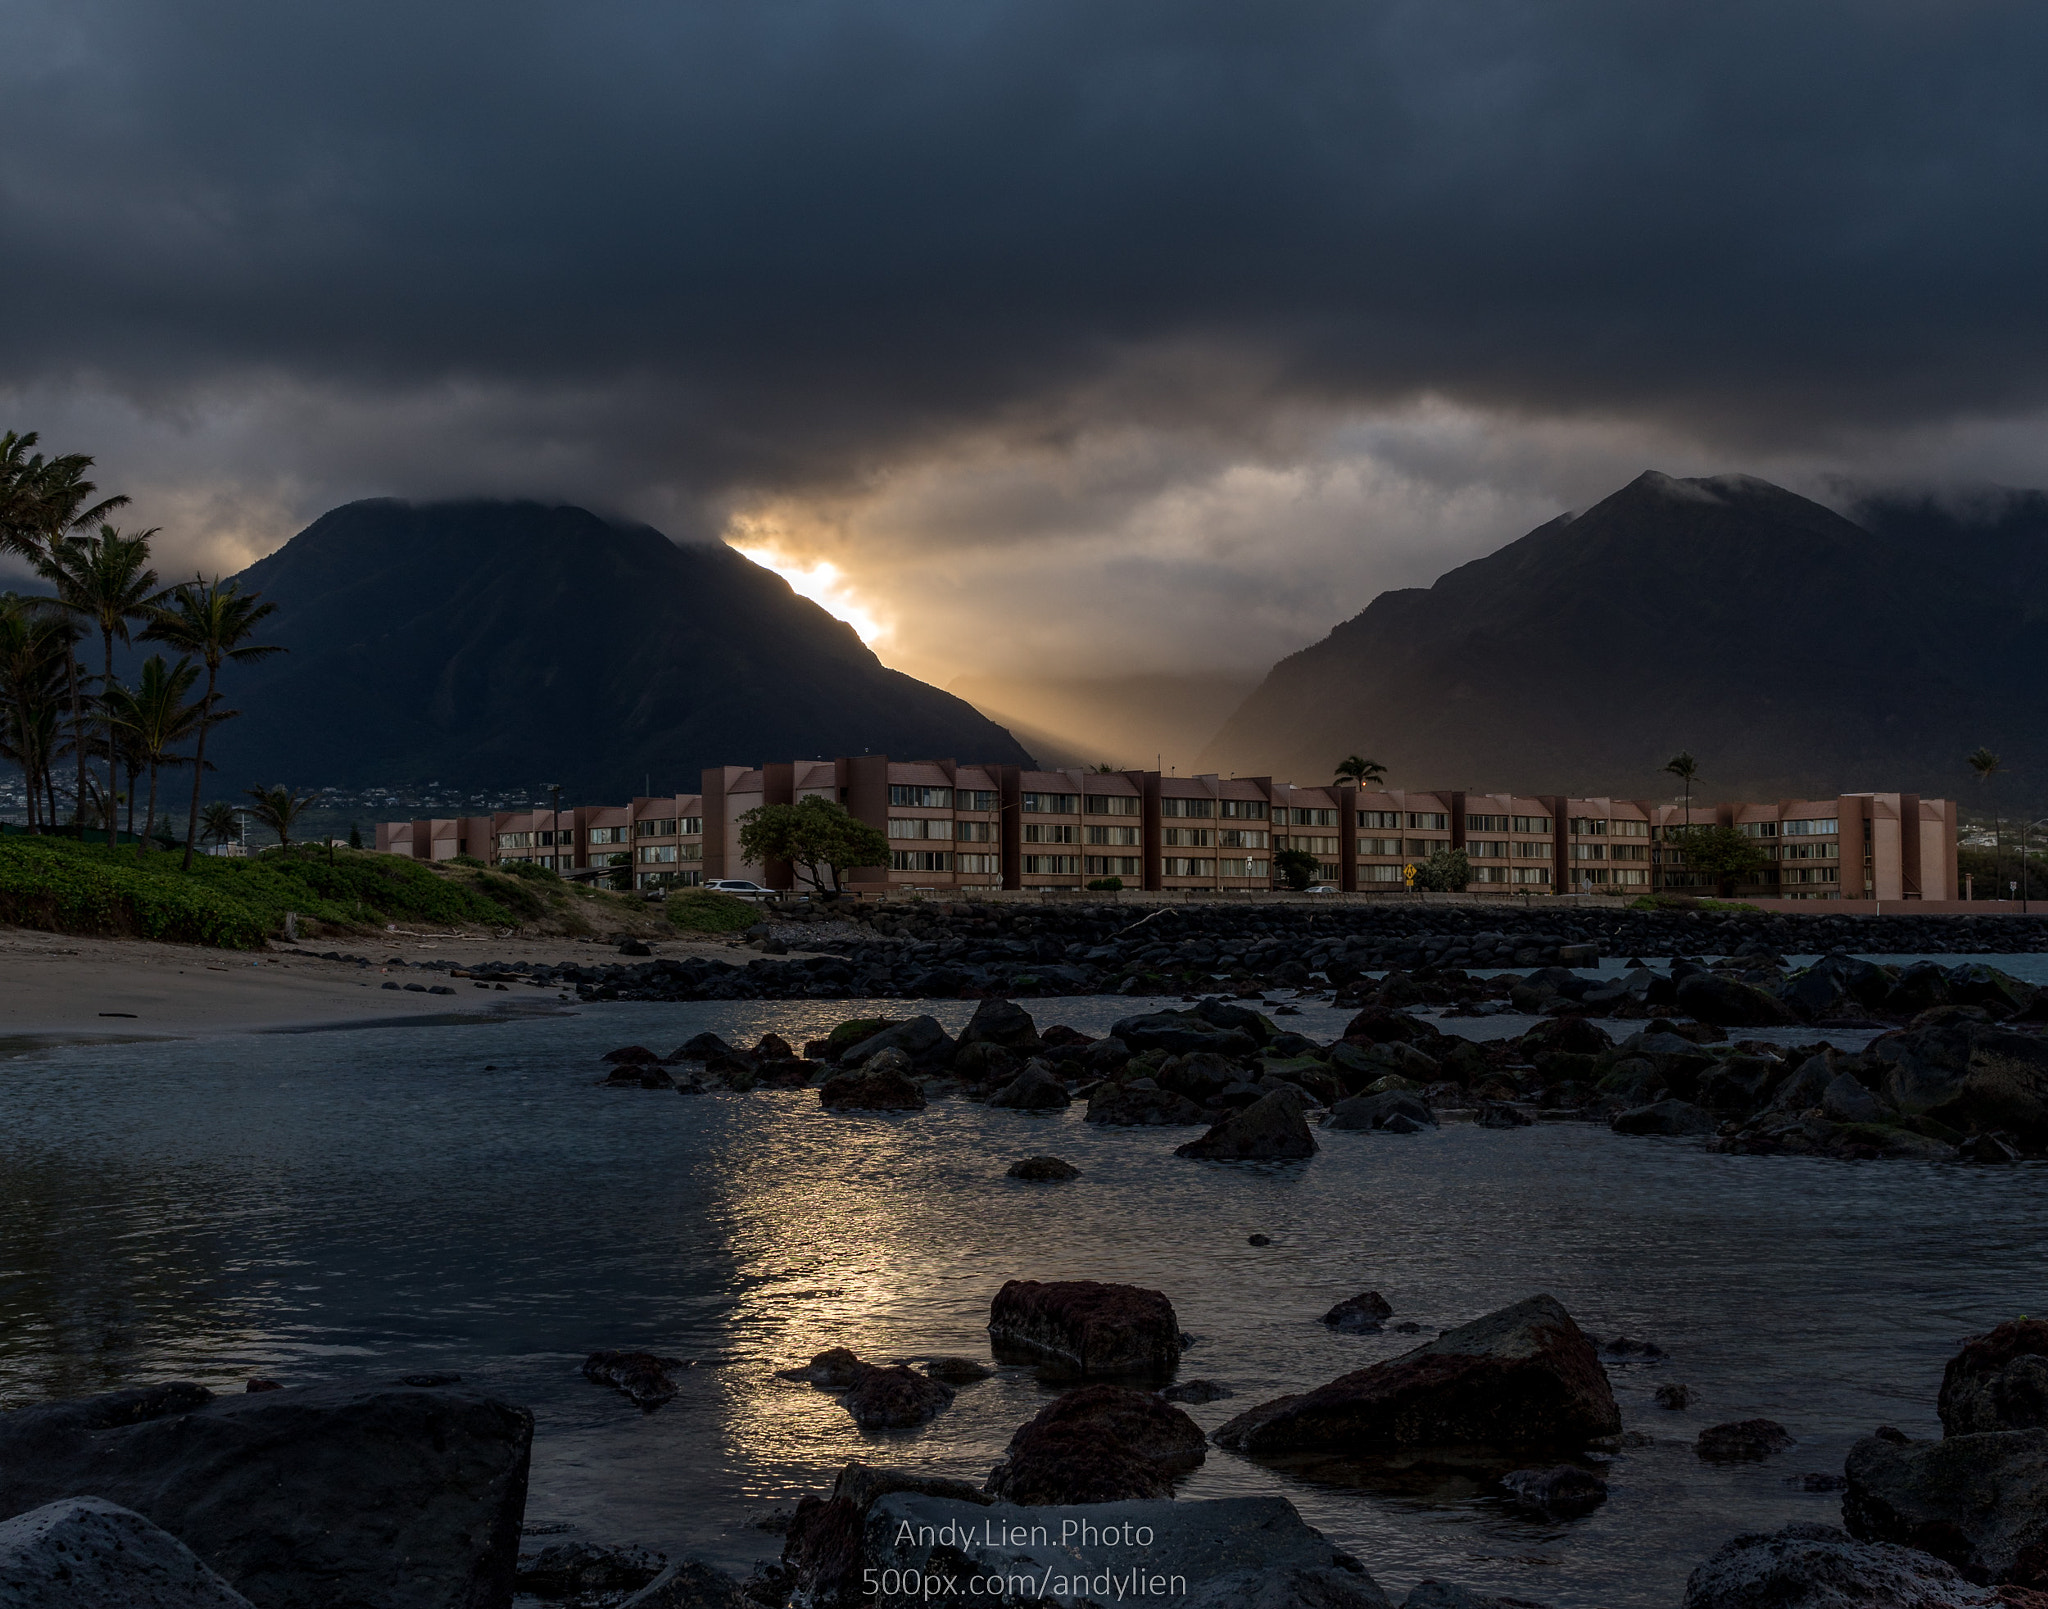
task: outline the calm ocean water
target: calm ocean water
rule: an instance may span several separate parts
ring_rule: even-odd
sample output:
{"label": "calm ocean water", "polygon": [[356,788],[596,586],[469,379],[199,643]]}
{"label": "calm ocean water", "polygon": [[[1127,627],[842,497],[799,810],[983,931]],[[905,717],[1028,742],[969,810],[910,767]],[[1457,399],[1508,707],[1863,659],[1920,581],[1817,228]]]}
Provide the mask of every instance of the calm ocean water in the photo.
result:
{"label": "calm ocean water", "polygon": [[[1502,1133],[1458,1125],[1424,1137],[1330,1133],[1307,1164],[1218,1167],[1172,1156],[1187,1130],[1114,1130],[943,1099],[921,1114],[839,1119],[807,1092],[691,1096],[596,1088],[599,1052],[635,1040],[665,1051],[699,1031],[804,1038],[859,1006],[612,1004],[525,1022],[48,1049],[0,1063],[0,1402],[8,1406],[175,1377],[233,1392],[258,1372],[288,1381],[444,1367],[533,1407],[538,1421],[528,1522],[744,1566],[780,1546],[758,1523],[856,1457],[978,1480],[1047,1393],[1026,1371],[1002,1370],[921,1430],[863,1438],[834,1399],[771,1374],[831,1344],[880,1360],[986,1353],[987,1301],[1007,1277],[1122,1279],[1166,1290],[1198,1342],[1182,1373],[1222,1381],[1237,1398],[1189,1409],[1201,1423],[1406,1349],[1416,1336],[1336,1337],[1315,1321],[1336,1300],[1372,1288],[1430,1333],[1536,1291],[1552,1291],[1594,1333],[1643,1335],[1670,1350],[1666,1365],[1612,1371],[1627,1425],[1656,1439],[1614,1463],[1612,1500],[1585,1520],[1537,1524],[1481,1494],[1414,1500],[1295,1479],[1214,1449],[1183,1497],[1280,1491],[1395,1590],[1429,1574],[1565,1606],[1670,1605],[1691,1566],[1736,1530],[1839,1517],[1837,1499],[1788,1489],[1786,1475],[1839,1470],[1848,1442],[1881,1421],[1932,1434],[1939,1370],[1962,1336],[2047,1304],[2048,1171],[1728,1157],[1570,1123]],[[621,1345],[697,1359],[678,1400],[651,1416],[576,1374],[585,1352]],[[1784,1421],[1800,1445],[1761,1466],[1702,1466],[1689,1445],[1702,1425],[1760,1414]],[[1037,1018],[1101,1032],[1128,1001],[1035,1002]],[[1065,1155],[1084,1172],[1070,1185],[1025,1185],[1002,1176],[1016,1156]],[[1696,1387],[1696,1409],[1664,1413],[1650,1396],[1667,1379]],[[1336,1019],[1313,1006],[1291,1025],[1327,1035]],[[955,1001],[934,1008],[953,1027],[973,1009]],[[1445,1023],[1468,1033],[1515,1024]]]}

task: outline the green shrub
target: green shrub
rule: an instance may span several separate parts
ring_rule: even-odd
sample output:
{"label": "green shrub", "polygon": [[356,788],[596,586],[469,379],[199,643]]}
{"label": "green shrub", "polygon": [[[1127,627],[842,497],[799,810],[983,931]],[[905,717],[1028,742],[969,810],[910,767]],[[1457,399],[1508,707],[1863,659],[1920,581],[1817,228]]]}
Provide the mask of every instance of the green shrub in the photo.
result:
{"label": "green shrub", "polygon": [[552,868],[528,861],[510,861],[501,864],[498,869],[505,874],[530,881],[557,883],[562,881],[556,871]]}
{"label": "green shrub", "polygon": [[669,892],[666,902],[668,920],[677,928],[686,932],[725,933],[741,931],[762,921],[761,911],[748,901],[714,891],[674,889]]}
{"label": "green shrub", "polygon": [[1121,877],[1112,876],[1090,881],[1085,885],[1089,891],[1109,892],[1117,892],[1122,890],[1124,886]]}

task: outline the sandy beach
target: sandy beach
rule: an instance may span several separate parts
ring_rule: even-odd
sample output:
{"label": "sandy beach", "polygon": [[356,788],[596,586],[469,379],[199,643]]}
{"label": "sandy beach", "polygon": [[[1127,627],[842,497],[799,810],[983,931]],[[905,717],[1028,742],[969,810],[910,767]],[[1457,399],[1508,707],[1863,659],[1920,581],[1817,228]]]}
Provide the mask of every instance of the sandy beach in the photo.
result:
{"label": "sandy beach", "polygon": [[[278,944],[265,953],[238,952],[137,940],[80,937],[0,927],[0,1056],[55,1039],[183,1037],[348,1026],[573,1006],[574,996],[558,989],[528,986],[480,990],[467,980],[407,968],[403,961],[506,962],[609,964],[623,959],[610,944],[555,938],[530,939],[398,933],[319,941],[320,948],[372,958],[372,967],[322,960]],[[654,945],[657,956],[700,956],[737,965],[755,953],[718,940],[675,940]],[[387,980],[451,985],[455,995],[400,993],[382,988]]]}

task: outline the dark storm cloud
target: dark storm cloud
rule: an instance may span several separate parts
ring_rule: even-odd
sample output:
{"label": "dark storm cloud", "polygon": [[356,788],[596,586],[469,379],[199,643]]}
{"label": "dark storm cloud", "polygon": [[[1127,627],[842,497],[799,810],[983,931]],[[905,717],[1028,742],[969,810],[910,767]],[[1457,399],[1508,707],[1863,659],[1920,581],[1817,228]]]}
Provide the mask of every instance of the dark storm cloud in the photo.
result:
{"label": "dark storm cloud", "polygon": [[[819,484],[965,427],[1058,432],[1079,389],[1124,375],[1106,394],[1130,416],[1199,422],[1205,395],[1244,423],[1258,400],[1346,405],[1430,392],[1494,410],[1631,412],[1728,439],[2016,410],[2043,401],[2048,14],[2036,4],[1516,4],[1165,0],[727,0],[723,3],[137,3],[10,4],[0,72],[0,380],[19,389],[91,383],[154,407],[258,373],[358,396],[464,386],[548,400],[583,472],[696,488]],[[1154,383],[1141,357],[1178,353]]]}

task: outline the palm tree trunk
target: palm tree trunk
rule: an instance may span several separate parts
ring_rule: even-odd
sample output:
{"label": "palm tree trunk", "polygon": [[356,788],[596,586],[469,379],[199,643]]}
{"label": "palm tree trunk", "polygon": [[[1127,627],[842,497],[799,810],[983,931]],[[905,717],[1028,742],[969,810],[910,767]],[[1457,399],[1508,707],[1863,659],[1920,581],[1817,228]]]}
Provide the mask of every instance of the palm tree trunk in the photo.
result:
{"label": "palm tree trunk", "polygon": [[87,761],[83,733],[83,706],[75,644],[67,644],[67,678],[72,707],[74,744],[77,762],[75,792],[75,812],[80,842],[84,841]]}
{"label": "palm tree trunk", "polygon": [[203,704],[194,763],[195,779],[191,799],[188,829],[181,870],[189,872],[192,865],[203,782],[205,749],[215,691],[218,667],[209,662],[206,695]]}
{"label": "palm tree trunk", "polygon": [[148,816],[142,836],[137,839],[136,855],[139,862],[143,859],[150,828],[153,827],[155,807],[157,801],[158,767],[153,761],[149,768],[149,786]]}
{"label": "palm tree trunk", "polygon": [[[108,782],[107,811],[107,842],[110,849],[117,847],[119,826],[115,805],[118,792],[118,760],[113,735],[112,707],[110,701],[113,684],[112,667],[112,630],[103,628],[104,672],[102,687],[103,724],[107,749]],[[132,829],[132,797],[129,803]]]}

